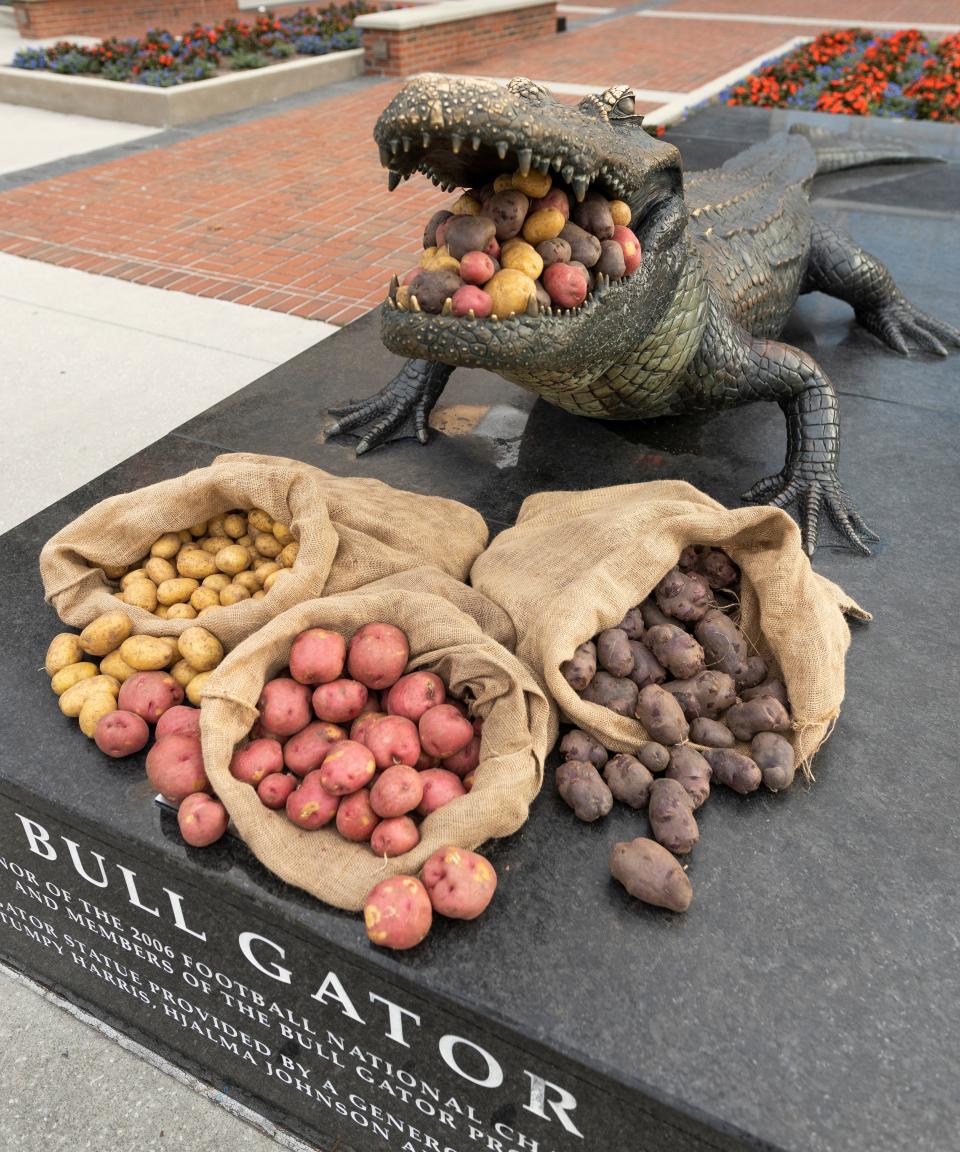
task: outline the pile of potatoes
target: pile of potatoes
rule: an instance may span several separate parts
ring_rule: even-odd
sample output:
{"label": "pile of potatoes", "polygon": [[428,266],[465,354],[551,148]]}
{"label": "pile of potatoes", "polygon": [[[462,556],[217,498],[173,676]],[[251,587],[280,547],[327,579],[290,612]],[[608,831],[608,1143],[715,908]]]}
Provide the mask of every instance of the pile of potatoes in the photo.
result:
{"label": "pile of potatoes", "polygon": [[[298,635],[291,646],[288,669],[265,684],[258,704],[259,716],[247,742],[237,748],[229,765],[232,776],[254,788],[265,807],[283,811],[292,823],[309,832],[332,824],[345,840],[367,844],[374,855],[394,858],[412,850],[420,841],[418,820],[470,791],[480,758],[481,719],[472,720],[464,703],[448,695],[443,679],[429,670],[404,674],[410,654],[406,635],[391,623],[371,622],[358,629],[347,642],[339,633],[315,627]],[[479,855],[449,846],[433,856],[422,871],[422,882],[410,876],[385,880],[370,893],[364,913],[371,941],[387,948],[408,948],[419,942],[430,928],[431,908],[448,917],[473,919],[488,905],[497,883],[493,868]]]}
{"label": "pile of potatoes", "polygon": [[587,733],[574,728],[559,745],[564,760],[555,773],[558,791],[580,820],[595,821],[610,812],[614,799],[647,812],[653,837],[615,845],[610,871],[636,898],[680,912],[692,901],[691,884],[674,856],[687,856],[700,838],[694,813],[707,799],[714,780],[744,795],[764,786],[775,793],[792,785],[796,769],[793,747],[785,737],[792,725],[785,684],[771,677],[765,660],[755,653],[734,620],[739,571],[726,554],[715,548],[694,546],[684,549],[679,561],[644,602],[629,611],[619,624],[581,645],[560,671],[581,698],[640,720],[652,739],[629,754],[612,755]]}
{"label": "pile of potatoes", "polygon": [[154,742],[146,756],[146,772],[153,788],[171,802],[178,804],[178,824],[186,842],[199,847],[213,843],[225,833],[229,821],[225,808],[210,794],[211,788],[203,766],[200,738],[200,707],[202,687],[225,654],[218,638],[200,626],[189,627],[177,638],[135,636],[132,622],[123,612],[102,614],[79,633],[60,633],[49,643],[44,665],[63,714],[78,718],[81,731],[111,758],[123,758],[141,751],[150,743],[152,725]]}
{"label": "pile of potatoes", "polygon": [[420,262],[390,294],[399,309],[466,317],[503,319],[526,311],[536,316],[541,308],[574,309],[582,305],[600,279],[617,280],[634,273],[641,263],[641,244],[630,228],[631,212],[628,203],[590,192],[580,204],[564,187],[554,187],[551,176],[535,171],[499,175],[492,185],[466,192],[447,210],[438,211],[427,224],[423,239],[424,251]]}
{"label": "pile of potatoes", "polygon": [[294,564],[300,546],[287,526],[273,519],[261,508],[248,511],[235,510],[177,532],[167,532],[152,544],[149,554],[131,566],[102,566],[107,579],[120,583],[116,598],[165,619],[194,619],[215,608],[264,597],[279,578]]}

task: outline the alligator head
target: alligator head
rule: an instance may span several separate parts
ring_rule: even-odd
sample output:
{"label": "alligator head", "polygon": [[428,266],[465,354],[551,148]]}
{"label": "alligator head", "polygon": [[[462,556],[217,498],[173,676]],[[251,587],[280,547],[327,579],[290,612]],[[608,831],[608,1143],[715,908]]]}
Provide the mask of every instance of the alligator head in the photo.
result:
{"label": "alligator head", "polygon": [[551,172],[555,187],[565,187],[579,203],[592,192],[630,204],[631,227],[642,244],[642,264],[630,275],[616,280],[600,277],[580,308],[565,311],[531,304],[524,314],[485,319],[422,312],[398,306],[396,280],[382,309],[382,336],[387,347],[399,354],[448,364],[563,376],[602,368],[637,347],[666,312],[683,266],[686,211],[683,201],[681,159],[676,147],[651,137],[642,127],[630,88],[616,87],[571,105],[561,103],[539,84],[518,77],[505,87],[486,80],[427,74],[410,81],[381,114],[374,131],[391,190],[418,171],[446,190],[486,187],[501,173]]}

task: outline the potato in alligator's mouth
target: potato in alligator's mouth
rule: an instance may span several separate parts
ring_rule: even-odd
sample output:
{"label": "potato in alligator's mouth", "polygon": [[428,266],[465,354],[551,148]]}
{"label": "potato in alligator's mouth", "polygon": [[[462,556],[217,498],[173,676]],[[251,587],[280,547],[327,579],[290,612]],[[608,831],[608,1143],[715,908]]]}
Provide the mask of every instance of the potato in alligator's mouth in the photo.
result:
{"label": "potato in alligator's mouth", "polygon": [[[425,227],[421,262],[400,281],[394,276],[386,302],[387,308],[472,319],[502,320],[514,315],[576,316],[615,282],[631,276],[641,264],[641,244],[631,227],[631,204],[617,196],[623,187],[611,172],[594,184],[565,168],[553,178],[541,168],[531,169],[529,157],[521,154],[517,171],[499,173],[491,183],[468,189],[445,210],[437,211]],[[391,171],[391,186],[400,180],[395,171]]]}

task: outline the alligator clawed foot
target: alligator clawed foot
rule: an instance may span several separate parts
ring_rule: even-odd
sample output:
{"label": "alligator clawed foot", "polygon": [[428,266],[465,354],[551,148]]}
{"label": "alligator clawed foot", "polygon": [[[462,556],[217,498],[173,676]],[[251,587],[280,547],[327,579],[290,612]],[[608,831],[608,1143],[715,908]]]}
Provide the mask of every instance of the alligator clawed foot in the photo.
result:
{"label": "alligator clawed foot", "polygon": [[749,503],[767,503],[785,510],[796,504],[798,508],[803,548],[812,557],[816,548],[823,511],[852,548],[866,555],[872,554],[864,540],[880,540],[879,536],[869,527],[854,507],[835,474],[798,469],[783,472],[760,481],[741,497]]}
{"label": "alligator clawed foot", "polygon": [[414,436],[424,445],[429,439],[429,415],[452,370],[448,366],[429,364],[424,361],[408,361],[399,374],[378,393],[329,412],[338,419],[324,430],[326,439],[347,433],[359,436],[356,452],[358,456],[391,440]]}
{"label": "alligator clawed foot", "polygon": [[960,348],[960,331],[952,326],[927,315],[904,298],[899,297],[877,309],[858,313],[858,320],[862,325],[891,349],[903,355],[909,355],[912,346],[922,351],[943,357],[949,355],[951,348]]}

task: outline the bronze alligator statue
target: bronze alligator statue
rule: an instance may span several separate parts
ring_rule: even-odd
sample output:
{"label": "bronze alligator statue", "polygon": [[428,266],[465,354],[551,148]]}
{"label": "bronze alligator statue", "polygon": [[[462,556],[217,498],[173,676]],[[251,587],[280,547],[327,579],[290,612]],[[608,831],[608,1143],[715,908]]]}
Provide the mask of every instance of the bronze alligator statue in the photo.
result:
{"label": "bronze alligator statue", "polygon": [[919,159],[901,149],[873,147],[817,131],[775,135],[714,169],[684,175],[679,151],[643,130],[630,88],[616,87],[573,106],[560,103],[540,84],[517,78],[506,87],[482,80],[427,75],[409,82],[381,114],[374,131],[392,188],[419,170],[445,189],[484,186],[500,173],[548,172],[581,203],[591,191],[629,203],[632,228],[642,244],[642,262],[634,273],[614,281],[599,275],[582,307],[564,311],[531,303],[524,313],[486,320],[398,307],[396,279],[382,308],[382,338],[389,349],[410,358],[396,378],[376,395],[339,410],[328,434],[359,433],[358,454],[402,434],[428,439],[428,417],[455,366],[485,367],[573,413],[606,419],[630,420],[715,410],[763,400],[778,402],[787,420],[787,454],[783,470],[754,484],[743,499],[798,509],[805,548],[812,555],[824,511],[852,547],[869,554],[866,538],[878,539],[854,507],[836,475],[841,434],[835,388],[810,355],[777,340],[800,293],[821,291],[850,303],[859,323],[896,352],[907,354],[910,346],[939,355],[960,344],[960,332],[922,313],[904,298],[884,265],[837,230],[813,218],[808,195],[814,174],[883,161]]}

